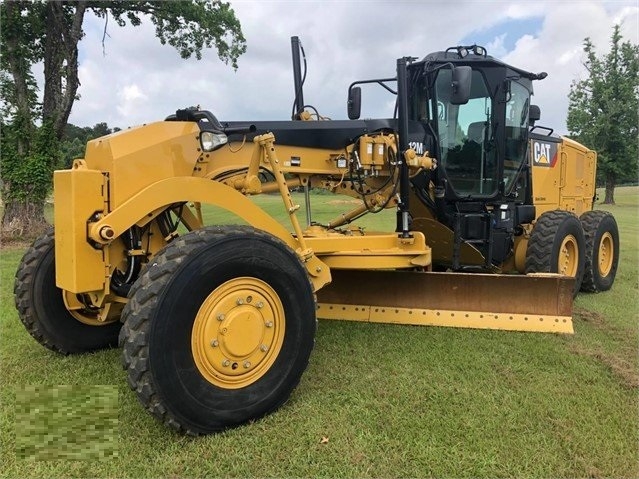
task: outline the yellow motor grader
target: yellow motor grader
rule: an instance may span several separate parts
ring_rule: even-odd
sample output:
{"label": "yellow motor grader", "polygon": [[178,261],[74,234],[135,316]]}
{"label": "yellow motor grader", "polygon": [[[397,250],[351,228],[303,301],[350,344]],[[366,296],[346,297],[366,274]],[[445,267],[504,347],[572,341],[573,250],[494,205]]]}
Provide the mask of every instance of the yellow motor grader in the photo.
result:
{"label": "yellow motor grader", "polygon": [[[129,382],[146,409],[170,427],[191,434],[210,433],[263,416],[284,404],[306,368],[314,342],[317,318],[494,329],[572,333],[572,297],[577,290],[600,291],[611,288],[617,268],[619,244],[616,222],[610,214],[593,210],[596,153],[539,125],[539,108],[530,104],[533,81],[545,77],[510,66],[488,56],[482,46],[454,47],[422,59],[398,58],[395,77],[354,82],[348,89],[348,120],[325,121],[313,107],[304,105],[299,41],[293,37],[295,100],[291,121],[221,122],[211,112],[194,108],[181,109],[164,120],[125,130],[88,142],[84,159],[75,160],[71,169],[54,172],[54,230],[33,242],[16,274],[15,299],[20,318],[32,336],[48,348],[68,355],[121,344]],[[360,120],[361,84],[378,84],[397,97],[394,118]],[[359,204],[326,222],[313,221],[311,188],[357,197]],[[392,208],[397,218],[387,231],[370,231],[355,224],[360,216]],[[250,199],[261,194],[278,195],[290,223],[285,227]],[[204,225],[208,204],[238,217],[237,225]],[[302,219],[296,199],[304,197],[306,216]]]}

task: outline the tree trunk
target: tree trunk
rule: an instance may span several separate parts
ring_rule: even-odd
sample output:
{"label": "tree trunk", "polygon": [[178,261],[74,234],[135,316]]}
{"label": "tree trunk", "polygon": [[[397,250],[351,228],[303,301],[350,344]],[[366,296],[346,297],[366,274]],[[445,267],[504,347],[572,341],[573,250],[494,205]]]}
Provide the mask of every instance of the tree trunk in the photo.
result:
{"label": "tree trunk", "polygon": [[47,222],[44,218],[44,207],[43,203],[39,201],[33,202],[28,200],[24,201],[13,200],[4,204],[4,208],[2,222],[2,236],[3,240],[21,239],[27,238],[31,239],[42,234],[48,226]]}
{"label": "tree trunk", "polygon": [[45,80],[42,111],[43,122],[51,121],[57,139],[61,139],[76,96],[79,85],[78,70],[78,44],[82,36],[82,25],[86,7],[86,1],[75,1],[75,10],[69,18],[65,10],[66,5],[61,2],[51,1],[47,3],[46,15],[47,21],[44,48],[44,74]]}
{"label": "tree trunk", "polygon": [[[3,143],[3,168],[2,197],[5,203],[0,226],[3,238],[20,238],[39,235],[47,225],[44,215],[44,201],[51,185],[51,174],[57,164],[58,154],[57,146],[63,132],[79,87],[78,70],[78,43],[83,36],[82,27],[87,1],[63,2],[51,0],[42,4],[45,29],[44,38],[40,40],[43,47],[44,81],[40,126],[35,127],[29,102],[28,63],[19,52],[20,38],[8,36],[6,49],[15,90],[17,111],[13,122],[5,128]],[[15,17],[20,15],[18,2],[6,2],[7,12]],[[6,138],[9,129],[12,133],[11,138]]]}
{"label": "tree trunk", "polygon": [[606,174],[605,193],[605,198],[602,204],[615,204],[614,197],[614,191],[616,184],[616,178],[613,172],[609,172]]}

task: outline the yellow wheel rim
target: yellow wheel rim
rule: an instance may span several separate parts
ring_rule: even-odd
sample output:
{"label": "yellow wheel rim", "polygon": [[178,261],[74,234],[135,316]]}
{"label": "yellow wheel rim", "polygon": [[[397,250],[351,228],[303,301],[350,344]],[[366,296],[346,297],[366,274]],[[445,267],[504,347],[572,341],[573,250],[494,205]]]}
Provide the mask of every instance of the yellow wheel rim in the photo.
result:
{"label": "yellow wheel rim", "polygon": [[605,277],[611,272],[613,264],[614,250],[614,244],[612,236],[608,231],[602,237],[599,244],[598,259],[598,267],[600,276]]}
{"label": "yellow wheel rim", "polygon": [[258,279],[249,277],[239,277],[228,281],[216,288],[203,302],[196,316],[193,326],[191,340],[191,349],[194,361],[200,373],[212,384],[227,389],[238,389],[254,383],[267,373],[280,353],[283,343],[285,328],[285,319],[283,306],[276,292],[266,283]]}
{"label": "yellow wheel rim", "polygon": [[567,235],[562,242],[559,252],[558,263],[558,273],[568,276],[575,277],[577,273],[579,259],[578,256],[578,247],[576,238],[572,235]]}

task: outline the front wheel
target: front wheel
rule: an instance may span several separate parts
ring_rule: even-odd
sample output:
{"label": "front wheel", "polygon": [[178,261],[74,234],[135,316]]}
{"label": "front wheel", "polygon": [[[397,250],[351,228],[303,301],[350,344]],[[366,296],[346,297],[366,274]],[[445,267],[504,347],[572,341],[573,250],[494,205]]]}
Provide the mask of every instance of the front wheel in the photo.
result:
{"label": "front wheel", "polygon": [[41,344],[50,349],[63,354],[79,353],[117,346],[119,330],[122,324],[116,319],[108,323],[97,320],[100,310],[89,308],[83,305],[74,294],[64,291],[57,287],[55,282],[54,233],[52,227],[47,233],[35,240],[23,257],[16,273],[14,288],[15,302],[19,317],[29,333]]}
{"label": "front wheel", "polygon": [[526,273],[537,273],[542,272],[557,273],[575,278],[574,296],[580,289],[584,274],[585,254],[585,244],[584,233],[579,219],[574,215],[566,211],[554,210],[542,214],[537,220],[529,239],[526,254]]}
{"label": "front wheel", "polygon": [[619,235],[617,223],[613,215],[605,211],[590,211],[583,214],[580,218],[585,234],[585,266],[584,279],[581,287],[582,291],[591,292],[607,291],[612,287],[617,271],[619,256]]}
{"label": "front wheel", "polygon": [[287,400],[306,368],[314,342],[316,323],[314,293],[305,269],[295,253],[277,238],[249,227],[208,227],[181,236],[155,256],[149,267],[134,285],[123,313],[124,326],[121,335],[124,367],[128,369],[129,383],[144,406],[158,419],[177,430],[191,434],[206,434],[241,424],[274,411]]}

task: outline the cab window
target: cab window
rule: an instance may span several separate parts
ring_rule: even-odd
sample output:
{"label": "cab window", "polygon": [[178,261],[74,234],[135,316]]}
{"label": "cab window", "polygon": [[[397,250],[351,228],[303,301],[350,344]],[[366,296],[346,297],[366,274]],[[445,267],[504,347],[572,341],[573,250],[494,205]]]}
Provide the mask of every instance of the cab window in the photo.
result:
{"label": "cab window", "polygon": [[527,138],[529,117],[529,103],[530,93],[527,88],[516,82],[512,82],[510,88],[510,94],[509,99],[506,105],[505,132],[504,182],[506,195],[510,193],[515,184],[515,181],[525,161],[526,157]]}
{"label": "cab window", "polygon": [[464,105],[453,105],[450,100],[452,76],[450,69],[442,69],[438,72],[435,84],[436,101],[438,110],[437,123],[440,142],[440,166],[444,169],[450,185],[458,196],[490,196],[496,193],[498,185],[498,168],[495,148],[491,147],[494,143],[492,127],[493,103],[485,81],[480,71],[472,71],[471,99]]}

